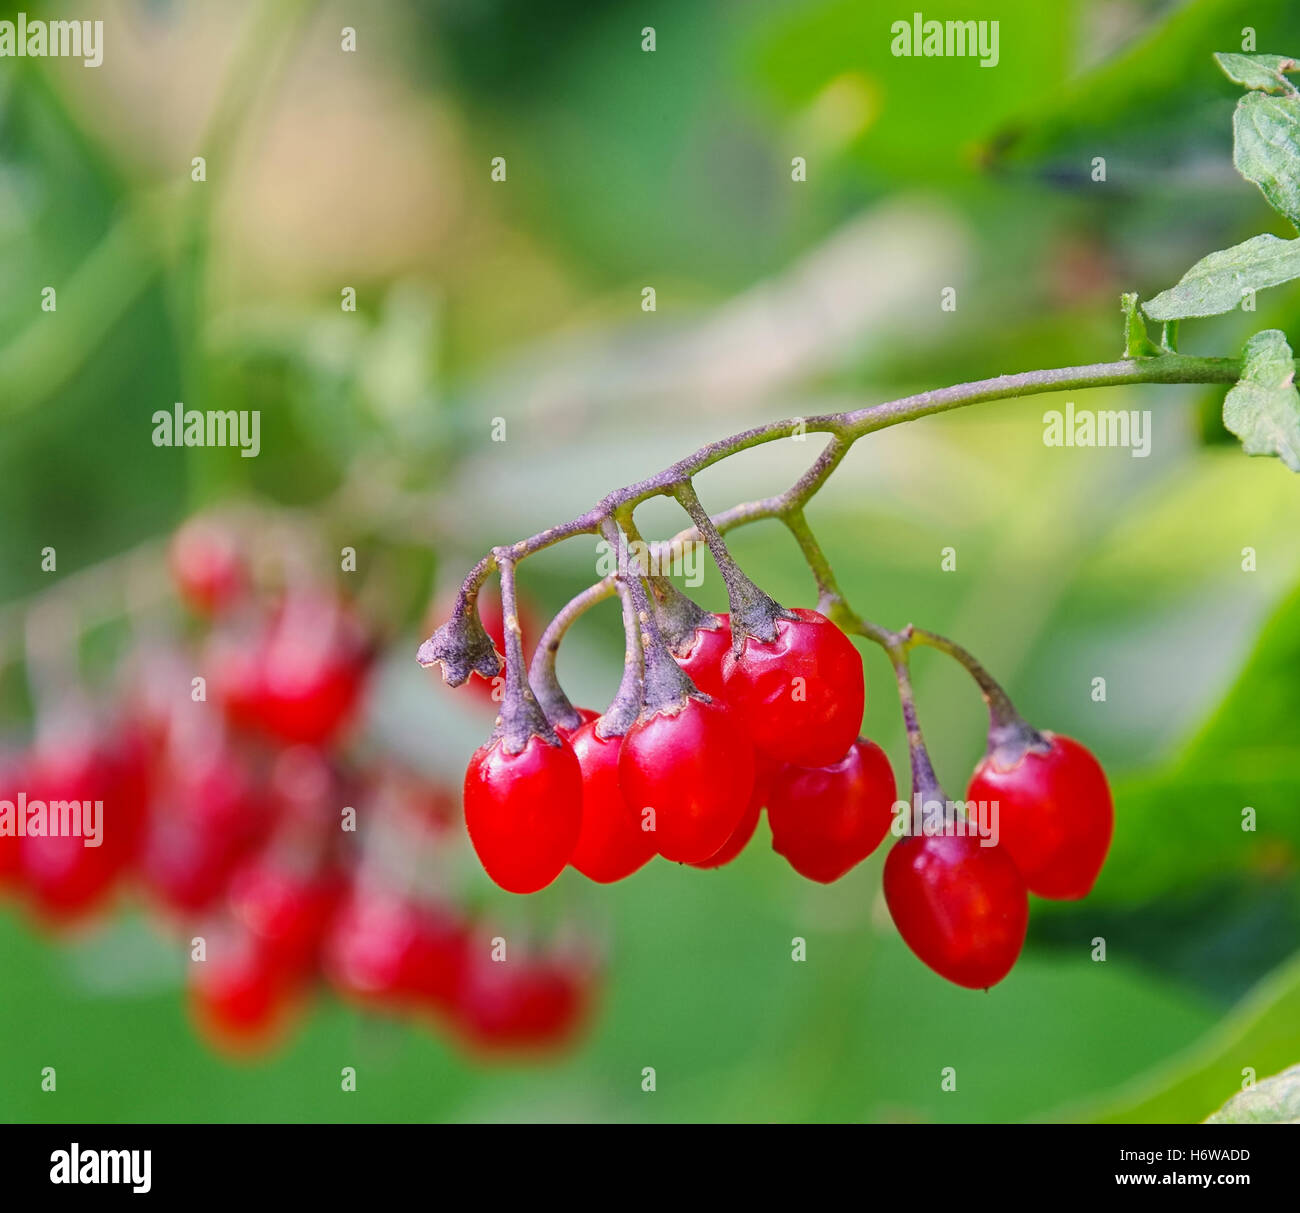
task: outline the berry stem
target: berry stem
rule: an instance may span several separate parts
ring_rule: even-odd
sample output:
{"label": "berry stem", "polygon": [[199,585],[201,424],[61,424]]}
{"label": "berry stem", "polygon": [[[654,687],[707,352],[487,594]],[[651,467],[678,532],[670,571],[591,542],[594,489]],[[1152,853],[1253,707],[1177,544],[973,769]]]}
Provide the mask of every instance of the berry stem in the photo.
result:
{"label": "berry stem", "polygon": [[659,711],[676,711],[684,704],[687,696],[699,694],[692,681],[673,658],[657,622],[643,582],[639,575],[630,575],[626,533],[611,517],[601,523],[601,533],[615,547],[618,554],[618,580],[627,588],[640,632],[640,643],[644,656],[644,713],[650,714]]}
{"label": "berry stem", "polygon": [[905,647],[896,643],[890,654],[895,674],[908,741],[912,781],[913,806],[919,805],[923,829],[929,830],[937,813],[942,814],[948,801],[934,771],[917,716],[915,699]]}
{"label": "berry stem", "polygon": [[560,643],[572,624],[591,607],[611,596],[615,589],[614,579],[610,577],[592,585],[569,601],[548,624],[540,640],[529,669],[529,679],[540,705],[553,726],[574,729],[581,723],[581,717],[558,682],[556,664]]}
{"label": "berry stem", "polygon": [[[1141,383],[1174,384],[1234,383],[1240,378],[1242,359],[1193,356],[1171,352],[1080,366],[1031,371],[960,384],[846,412],[796,419],[786,419],[740,432],[704,446],[654,476],[611,492],[589,511],[504,548],[494,549],[473,566],[464,580],[464,589],[474,593],[497,566],[498,552],[507,554],[517,561],[575,535],[600,533],[604,520],[654,497],[668,493],[706,468],[744,450],[780,439],[812,433],[827,433],[833,437],[808,470],[779,500],[784,510],[804,505],[819,489],[857,439],[890,426],[983,402],[1054,392]],[[780,514],[780,508],[753,516],[770,517]]]}
{"label": "berry stem", "polygon": [[768,643],[776,638],[776,619],[792,617],[779,604],[757,586],[739,567],[730,553],[720,533],[701,503],[690,479],[674,486],[674,494],[695,524],[695,528],[708,546],[727,588],[734,650],[739,653],[749,635]]}
{"label": "berry stem", "polygon": [[851,620],[852,613],[847,609],[847,603],[838,585],[832,567],[812,532],[801,507],[797,507],[783,514],[782,520],[797,542],[806,562],[813,574],[818,588],[818,600],[817,609],[833,621],[842,626],[846,619]]}
{"label": "berry stem", "polygon": [[494,735],[501,738],[506,752],[512,754],[521,752],[533,736],[539,736],[553,746],[561,745],[559,738],[533,693],[525,669],[521,631],[518,619],[515,586],[515,558],[500,551],[496,556],[500,579],[505,647],[506,680],[501,710]]}
{"label": "berry stem", "polygon": [[644,553],[648,567],[642,572],[654,601],[656,619],[667,643],[674,653],[687,651],[693,642],[696,629],[714,629],[720,626],[716,617],[682,593],[662,570],[666,566],[671,567],[673,558],[685,548],[685,542],[655,545],[647,544],[636,526],[632,511],[622,512],[619,520],[631,543],[637,543],[639,552]]}
{"label": "berry stem", "polygon": [[1003,688],[968,650],[950,639],[933,632],[908,625],[901,634],[901,639],[907,650],[922,644],[945,653],[965,668],[979,688],[989,711],[988,752],[1002,766],[1014,765],[1028,749],[1048,750],[1048,742],[1020,716]]}
{"label": "berry stem", "polygon": [[620,580],[618,590],[622,605],[623,623],[626,639],[624,670],[616,696],[597,723],[596,732],[600,738],[624,736],[638,718],[645,700],[645,660],[640,628],[632,593],[628,585]]}

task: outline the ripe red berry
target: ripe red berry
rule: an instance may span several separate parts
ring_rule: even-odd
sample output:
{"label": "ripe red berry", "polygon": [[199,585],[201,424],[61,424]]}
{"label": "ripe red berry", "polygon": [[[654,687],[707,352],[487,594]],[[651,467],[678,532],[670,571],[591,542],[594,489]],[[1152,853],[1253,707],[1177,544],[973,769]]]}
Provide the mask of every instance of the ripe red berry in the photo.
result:
{"label": "ripe red berry", "polygon": [[308,862],[295,862],[292,856],[267,852],[246,862],[231,878],[229,892],[232,913],[268,951],[277,965],[291,972],[308,972],[314,968],[322,938],[345,889],[341,875],[331,866]]}
{"label": "ripe red berry", "polygon": [[390,891],[357,887],[340,908],[328,930],[323,947],[323,969],[332,986],[347,999],[365,1006],[404,1010],[422,1005],[444,1009],[454,1001],[464,963],[466,931],[459,919],[444,907],[423,905]]}
{"label": "ripe red berry", "polygon": [[214,615],[229,607],[241,596],[246,586],[246,570],[232,531],[210,520],[199,518],[186,523],[175,533],[169,547],[169,566],[180,597],[196,612],[203,615]]}
{"label": "ripe red berry", "polygon": [[729,614],[713,615],[719,626],[713,628],[703,627],[695,629],[689,648],[684,654],[675,652],[676,663],[688,674],[698,689],[716,699],[724,698],[723,660],[731,650],[732,640]]}
{"label": "ripe red berry", "polygon": [[1011,767],[1000,766],[993,755],[986,756],[978,765],[968,786],[967,799],[996,803],[1000,844],[1017,864],[1031,893],[1046,898],[1073,900],[1088,895],[1104,863],[1113,834],[1114,818],[1112,799],[1104,771],[1093,755],[1082,744],[1065,737],[1043,732],[1046,751],[1030,748]]}
{"label": "ripe red berry", "polygon": [[864,678],[861,660],[851,641],[836,625],[815,610],[795,609],[795,619],[776,619],[777,636],[769,643],[748,636],[739,655],[729,654],[723,659],[725,701],[738,713],[756,749],[771,760],[812,767],[831,764],[843,757],[856,738],[861,725],[864,703]]}
{"label": "ripe red berry", "polygon": [[897,791],[893,773],[885,753],[871,741],[859,738],[838,763],[818,768],[784,767],[776,776],[767,802],[773,849],[784,857],[803,876],[826,884],[838,879],[875,850],[889,830]]}
{"label": "ripe red berry", "polygon": [[476,949],[468,962],[455,1004],[456,1021],[467,1044],[477,1051],[555,1049],[570,1041],[583,1021],[590,997],[590,978],[585,968],[556,957],[526,957],[497,962]]}
{"label": "ripe red berry", "polygon": [[571,727],[556,725],[556,732],[564,739],[572,743],[576,734],[582,726],[599,719],[600,713],[592,709],[580,707],[575,709],[581,719],[578,725]]}
{"label": "ripe red berry", "polygon": [[275,738],[286,743],[324,744],[334,739],[352,719],[364,688],[371,654],[367,638],[357,618],[339,602],[322,595],[295,594],[284,603],[261,649],[261,699],[258,717],[263,728]]}
{"label": "ripe red berry", "polygon": [[320,745],[334,741],[354,717],[365,688],[372,651],[361,623],[344,604],[323,593],[295,591],[283,602],[271,620],[250,635],[231,635],[214,638],[208,662],[222,703],[231,723],[261,732],[282,743]]}
{"label": "ripe red berry", "polygon": [[[23,760],[18,754],[6,754],[0,757],[0,801],[12,806],[11,812],[15,815],[15,820],[8,824],[8,828],[0,829],[0,888],[16,882],[20,873],[20,840],[16,833],[16,816],[18,809],[20,793],[26,790],[28,783]],[[0,814],[6,811],[0,807]]]}
{"label": "ripe red berry", "polygon": [[238,1054],[261,1053],[280,1038],[299,987],[276,965],[274,957],[256,936],[234,923],[214,923],[202,929],[206,959],[189,961],[188,988],[191,1010],[206,1038],[223,1051]]}
{"label": "ripe red berry", "polygon": [[773,780],[779,769],[764,761],[761,755],[755,753],[755,770],[753,790],[745,814],[727,842],[716,852],[705,860],[692,862],[691,866],[704,870],[715,870],[732,862],[748,845],[756,831],[763,809],[767,804]]}
{"label": "ripe red berry", "polygon": [[[28,834],[20,840],[19,857],[22,884],[35,909],[44,919],[63,923],[90,915],[107,899],[118,879],[138,851],[145,813],[146,775],[140,756],[123,746],[121,739],[103,735],[87,721],[68,717],[52,729],[43,724],[28,770],[27,804],[30,813],[33,800],[45,803],[52,831],[40,836]],[[68,832],[61,817],[55,826],[56,805],[77,802],[81,833]],[[97,812],[99,835],[96,845],[86,845],[93,837]],[[75,825],[70,811],[67,827]]]}
{"label": "ripe red berry", "polygon": [[983,847],[977,837],[945,833],[932,836],[916,835],[903,838],[890,851],[884,867],[883,887],[886,903],[902,938],[919,959],[948,980],[966,988],[985,989],[999,982],[1011,970],[1022,948],[1028,924],[1028,898],[1024,882],[1010,857],[999,846]]}
{"label": "ripe red berry", "polygon": [[658,711],[636,722],[624,738],[618,772],[624,797],[639,826],[647,809],[653,810],[653,835],[658,853],[675,862],[690,863],[710,858],[728,841],[746,813],[754,785],[754,750],[726,707],[691,697],[676,712]]}
{"label": "ripe red berry", "polygon": [[647,863],[655,854],[654,834],[641,830],[641,819],[625,802],[619,781],[619,760],[623,737],[602,738],[597,734],[595,720],[582,725],[573,736],[572,745],[582,771],[582,825],[577,844],[570,860],[571,865],[594,882],[608,883],[623,879]]}
{"label": "ripe red berry", "polygon": [[147,826],[136,870],[148,893],[165,908],[187,915],[204,909],[223,891],[237,862],[265,836],[270,824],[269,799],[256,788],[244,757],[219,728],[210,729],[208,717],[187,716],[174,724],[157,771]]}
{"label": "ripe red berry", "polygon": [[534,893],[552,882],[569,862],[579,837],[582,821],[582,773],[572,747],[565,740],[554,746],[535,734],[518,754],[507,753],[500,739],[478,749],[470,760],[464,783],[465,820],[471,841],[485,871],[502,889],[519,894]]}

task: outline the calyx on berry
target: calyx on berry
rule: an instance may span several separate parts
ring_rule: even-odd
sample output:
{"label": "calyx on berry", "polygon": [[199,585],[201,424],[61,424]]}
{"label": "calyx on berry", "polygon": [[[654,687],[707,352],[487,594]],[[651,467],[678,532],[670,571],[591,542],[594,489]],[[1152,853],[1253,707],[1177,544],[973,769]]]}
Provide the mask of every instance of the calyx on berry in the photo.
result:
{"label": "calyx on berry", "polygon": [[439,665],[444,681],[451,687],[461,686],[474,672],[489,680],[501,673],[503,660],[483,625],[476,608],[476,595],[461,591],[452,616],[421,644],[416,658],[423,667]]}

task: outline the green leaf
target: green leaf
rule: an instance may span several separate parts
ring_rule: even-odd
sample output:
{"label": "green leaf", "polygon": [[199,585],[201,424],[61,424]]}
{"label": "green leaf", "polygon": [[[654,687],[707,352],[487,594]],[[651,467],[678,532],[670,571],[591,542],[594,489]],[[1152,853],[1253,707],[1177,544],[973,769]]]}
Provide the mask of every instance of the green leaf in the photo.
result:
{"label": "green leaf", "polygon": [[1216,53],[1214,57],[1219,66],[1230,79],[1247,88],[1273,93],[1295,93],[1294,87],[1284,78],[1284,73],[1296,70],[1297,62],[1289,57],[1261,54]]}
{"label": "green leaf", "polygon": [[1222,1101],[1223,1093],[1239,1084],[1246,1069],[1269,1071],[1293,1065],[1297,1050],[1296,1027],[1300,1013],[1300,955],[1296,955],[1262,981],[1232,1009],[1224,1019],[1201,1040],[1186,1051],[1125,1084],[1107,1097],[1059,1110],[1051,1119],[1064,1122],[1143,1123],[1184,1123],[1203,1120]]}
{"label": "green leaf", "polygon": [[1143,309],[1151,319],[1163,321],[1217,315],[1233,310],[1240,304],[1244,291],[1265,289],[1300,277],[1300,240],[1285,240],[1272,235],[1260,235],[1233,247],[1210,254],[1194,264],[1177,284],[1144,304]]}
{"label": "green leaf", "polygon": [[1214,1124],[1225,1123],[1238,1124],[1277,1123],[1300,1124],[1300,1065],[1295,1065],[1279,1074],[1263,1080],[1237,1094],[1227,1101],[1221,1109],[1208,1117],[1205,1123]]}
{"label": "green leaf", "polygon": [[1242,176],[1256,184],[1270,204],[1296,227],[1300,229],[1300,100],[1293,96],[1277,97],[1252,91],[1241,98],[1234,114],[1234,165]]}
{"label": "green leaf", "polygon": [[1246,345],[1241,379],[1226,395],[1223,414],[1225,426],[1241,439],[1245,452],[1250,455],[1277,455],[1292,471],[1300,472],[1300,395],[1294,387],[1295,365],[1291,349],[1280,330],[1266,330],[1252,336]]}

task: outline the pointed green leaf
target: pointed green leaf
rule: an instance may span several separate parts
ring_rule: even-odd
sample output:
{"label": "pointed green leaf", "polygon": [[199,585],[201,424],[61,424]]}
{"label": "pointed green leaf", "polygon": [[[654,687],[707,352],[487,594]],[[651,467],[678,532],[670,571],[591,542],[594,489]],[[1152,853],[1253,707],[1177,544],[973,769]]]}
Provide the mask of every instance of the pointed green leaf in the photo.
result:
{"label": "pointed green leaf", "polygon": [[1295,1065],[1279,1074],[1263,1080],[1233,1096],[1205,1122],[1210,1124],[1271,1123],[1300,1124],[1300,1065]]}
{"label": "pointed green leaf", "polygon": [[1294,225],[1300,229],[1300,100],[1293,96],[1279,97],[1252,91],[1241,98],[1234,114],[1234,165],[1242,176],[1258,185],[1268,202]]}
{"label": "pointed green leaf", "polygon": [[1272,235],[1260,235],[1233,247],[1210,254],[1193,265],[1177,284],[1144,304],[1143,309],[1151,319],[1163,321],[1216,315],[1232,310],[1240,305],[1244,291],[1265,289],[1300,277],[1300,240],[1285,240]]}
{"label": "pointed green leaf", "polygon": [[1300,395],[1294,387],[1295,365],[1291,349],[1283,333],[1277,330],[1265,330],[1251,337],[1245,349],[1241,379],[1227,394],[1223,414],[1225,426],[1241,439],[1245,452],[1250,455],[1278,455],[1292,471],[1300,472]]}
{"label": "pointed green leaf", "polygon": [[1231,80],[1247,88],[1274,93],[1294,93],[1294,88],[1284,77],[1284,73],[1296,70],[1297,62],[1289,57],[1261,54],[1216,53],[1214,57],[1219,66]]}

